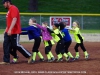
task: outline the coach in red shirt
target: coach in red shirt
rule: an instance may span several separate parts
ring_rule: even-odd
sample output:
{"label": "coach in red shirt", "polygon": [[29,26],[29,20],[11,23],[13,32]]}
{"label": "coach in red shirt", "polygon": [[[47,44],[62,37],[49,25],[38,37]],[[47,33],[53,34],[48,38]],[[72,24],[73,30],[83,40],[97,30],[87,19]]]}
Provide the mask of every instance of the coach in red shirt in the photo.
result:
{"label": "coach in red shirt", "polygon": [[7,28],[5,32],[9,33],[8,34],[8,35],[15,34],[20,34],[21,32],[20,18],[19,11],[17,7],[13,5],[11,5],[8,10],[8,12],[6,16],[6,21],[7,19],[6,25],[7,23]]}
{"label": "coach in red shirt", "polygon": [[20,17],[18,8],[16,6],[12,5],[11,0],[3,0],[3,5],[7,10],[8,8],[8,11],[6,17],[6,26],[7,24],[4,35],[3,49],[4,51],[3,62],[0,62],[0,64],[10,64],[10,47],[12,46],[14,50],[18,50],[20,52],[27,58],[30,58],[28,59],[28,63],[29,63],[31,59],[31,55],[24,47],[19,44],[19,35],[21,32],[21,28]]}

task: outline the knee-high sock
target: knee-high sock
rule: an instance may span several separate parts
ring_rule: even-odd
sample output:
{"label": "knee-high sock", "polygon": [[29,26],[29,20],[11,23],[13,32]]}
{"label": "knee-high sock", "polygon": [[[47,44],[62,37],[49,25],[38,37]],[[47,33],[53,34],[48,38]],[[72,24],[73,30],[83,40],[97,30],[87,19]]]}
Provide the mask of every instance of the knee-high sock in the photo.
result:
{"label": "knee-high sock", "polygon": [[13,61],[16,62],[17,62],[17,58],[13,58]]}
{"label": "knee-high sock", "polygon": [[50,57],[54,57],[51,51],[49,53]]}
{"label": "knee-high sock", "polygon": [[61,55],[60,54],[56,55],[58,56],[58,61],[61,57]]}
{"label": "knee-high sock", "polygon": [[33,52],[32,59],[35,60],[36,58],[36,52]]}
{"label": "knee-high sock", "polygon": [[40,58],[43,59],[44,58],[41,53],[40,51],[37,53]]}
{"label": "knee-high sock", "polygon": [[87,56],[88,55],[87,51],[84,52],[85,56]]}
{"label": "knee-high sock", "polygon": [[60,58],[62,58],[63,57],[61,53],[60,54]]}
{"label": "knee-high sock", "polygon": [[63,55],[67,58],[68,56],[65,52]]}
{"label": "knee-high sock", "polygon": [[47,59],[50,60],[51,58],[49,54],[47,54]]}
{"label": "knee-high sock", "polygon": [[76,52],[76,57],[79,57],[79,52]]}
{"label": "knee-high sock", "polygon": [[72,54],[70,52],[66,53],[72,58],[74,58]]}

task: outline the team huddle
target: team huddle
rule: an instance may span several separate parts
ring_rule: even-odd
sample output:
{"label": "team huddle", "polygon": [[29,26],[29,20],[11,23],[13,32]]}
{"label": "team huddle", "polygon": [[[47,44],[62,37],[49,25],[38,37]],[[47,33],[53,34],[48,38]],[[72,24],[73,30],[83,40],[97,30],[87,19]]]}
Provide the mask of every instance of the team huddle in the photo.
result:
{"label": "team huddle", "polygon": [[[65,57],[65,60],[68,62],[78,60],[80,56],[79,54],[78,47],[80,46],[84,53],[84,54],[86,61],[89,57],[89,55],[84,46],[83,42],[84,38],[82,36],[80,32],[79,23],[76,21],[73,22],[73,26],[72,29],[67,30],[66,25],[64,22],[57,23],[52,25],[52,29],[50,29],[47,22],[43,22],[42,25],[40,25],[37,23],[35,18],[33,18],[29,19],[29,26],[25,28],[21,28],[20,16],[18,8],[14,5],[12,4],[11,0],[3,0],[2,2],[4,7],[9,10],[8,11],[6,17],[6,28],[4,34],[3,51],[4,55],[3,56],[3,62],[0,62],[0,64],[2,64],[6,65],[12,63],[17,63],[18,59],[17,50],[26,58],[28,58],[28,63],[34,63],[36,60],[36,54],[38,54],[40,58],[40,61],[45,61],[45,59],[41,52],[39,50],[40,44],[42,39],[45,46],[45,53],[47,57],[47,62],[52,62],[54,61],[59,62],[63,61],[63,57]],[[23,35],[28,35],[29,39],[30,40],[34,39],[34,46],[32,48],[32,53],[31,53],[27,50],[20,44],[19,45],[20,36],[22,36]],[[72,40],[70,36],[69,32],[73,33],[75,38],[76,44],[74,48],[76,53],[76,56],[74,57],[69,50],[68,50],[72,42]],[[56,59],[51,51],[52,47],[55,43],[57,43],[56,45],[55,52],[57,56],[57,61]],[[10,53],[13,57],[13,59],[11,62],[10,59]]]}

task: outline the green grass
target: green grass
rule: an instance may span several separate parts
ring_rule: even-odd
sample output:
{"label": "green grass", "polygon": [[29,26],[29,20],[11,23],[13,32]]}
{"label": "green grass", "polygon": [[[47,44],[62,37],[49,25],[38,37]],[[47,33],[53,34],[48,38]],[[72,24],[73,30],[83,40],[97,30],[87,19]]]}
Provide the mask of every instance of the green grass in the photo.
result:
{"label": "green grass", "polygon": [[[38,0],[38,11],[36,12],[43,12],[43,13],[47,12],[52,13],[50,12],[54,13],[56,12],[59,13],[100,13],[100,0]],[[12,0],[12,3],[18,7],[21,13],[22,12],[29,12],[28,8],[29,6],[29,0]],[[2,4],[0,4],[0,11],[2,12],[3,11],[8,11],[6,10],[5,10]]]}
{"label": "green grass", "polygon": [[[81,30],[82,33],[100,33],[100,30]],[[3,34],[5,29],[0,29],[0,34]]]}
{"label": "green grass", "polygon": [[100,30],[81,30],[82,33],[100,33]]}
{"label": "green grass", "polygon": [[0,29],[0,34],[3,34],[5,29]]}

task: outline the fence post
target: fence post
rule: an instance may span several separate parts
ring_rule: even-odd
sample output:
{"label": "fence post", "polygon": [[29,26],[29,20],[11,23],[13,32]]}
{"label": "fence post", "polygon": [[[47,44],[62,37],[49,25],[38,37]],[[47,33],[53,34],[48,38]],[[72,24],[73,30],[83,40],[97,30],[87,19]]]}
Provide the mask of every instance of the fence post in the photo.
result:
{"label": "fence post", "polygon": [[41,22],[41,14],[40,17],[40,25],[42,25]]}
{"label": "fence post", "polygon": [[83,14],[81,20],[82,24],[81,27],[83,31]]}

